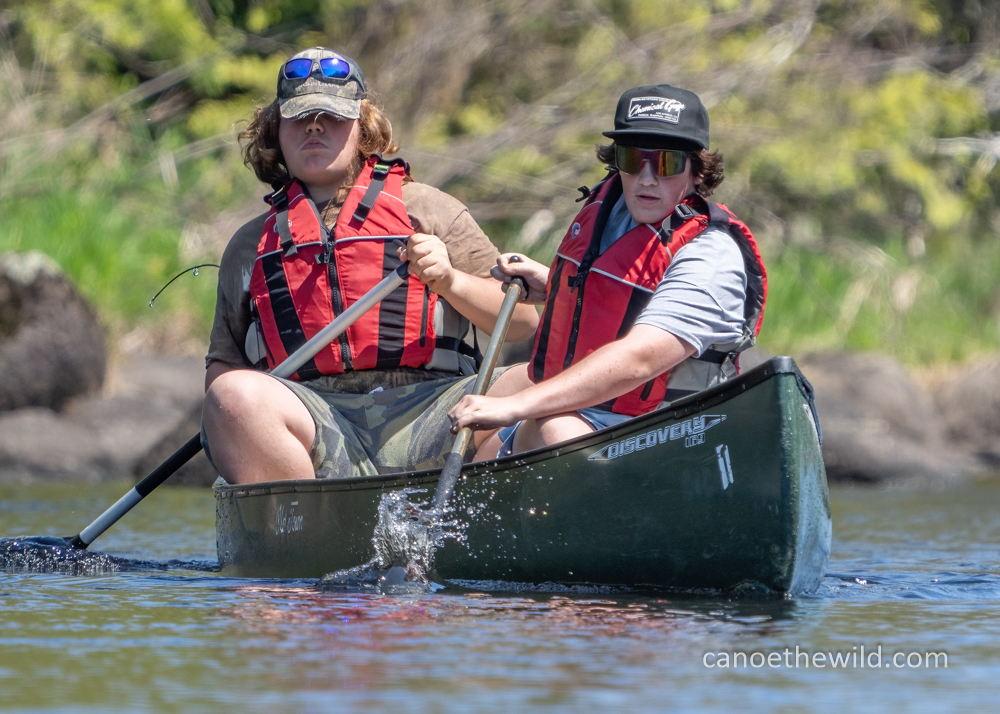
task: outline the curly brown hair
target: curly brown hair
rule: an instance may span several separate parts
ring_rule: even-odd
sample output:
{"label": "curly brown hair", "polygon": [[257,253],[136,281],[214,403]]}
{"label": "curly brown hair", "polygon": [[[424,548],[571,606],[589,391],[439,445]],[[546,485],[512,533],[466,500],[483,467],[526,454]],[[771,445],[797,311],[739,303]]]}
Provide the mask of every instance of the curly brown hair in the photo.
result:
{"label": "curly brown hair", "polygon": [[[696,193],[707,199],[724,180],[724,160],[721,154],[701,149],[699,151],[686,151],[690,160],[692,176],[698,176],[702,177],[702,183],[695,187]],[[608,145],[596,145],[596,152],[598,159],[610,167],[615,167],[615,153],[616,143]]]}
{"label": "curly brown hair", "polygon": [[[256,109],[245,130],[239,133],[238,138],[241,144],[245,164],[253,170],[258,179],[275,187],[282,186],[291,179],[279,143],[279,127],[281,119],[278,102],[276,100],[270,104]],[[371,97],[361,100],[359,124],[360,130],[357,155],[347,178],[341,188],[341,193],[346,193],[354,183],[366,159],[373,154],[391,154],[399,151],[399,145],[393,140],[391,122]]]}

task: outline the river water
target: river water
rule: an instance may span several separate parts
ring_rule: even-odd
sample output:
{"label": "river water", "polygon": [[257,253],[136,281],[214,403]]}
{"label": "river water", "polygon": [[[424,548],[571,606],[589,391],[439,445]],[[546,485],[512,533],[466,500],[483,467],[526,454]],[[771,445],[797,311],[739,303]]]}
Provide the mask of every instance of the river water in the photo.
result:
{"label": "river water", "polygon": [[[941,711],[985,705],[992,710],[1000,696],[1000,476],[941,491],[881,491],[833,488],[834,542],[828,574],[816,595],[792,600],[734,601],[612,591],[489,592],[473,587],[385,594],[362,591],[323,592],[312,580],[225,579],[216,572],[213,498],[206,490],[161,487],[93,546],[126,561],[124,571],[90,574],[0,572],[0,712],[160,712],[493,711],[700,710],[847,711],[875,709]],[[129,488],[123,485],[0,487],[0,535],[73,535]]]}

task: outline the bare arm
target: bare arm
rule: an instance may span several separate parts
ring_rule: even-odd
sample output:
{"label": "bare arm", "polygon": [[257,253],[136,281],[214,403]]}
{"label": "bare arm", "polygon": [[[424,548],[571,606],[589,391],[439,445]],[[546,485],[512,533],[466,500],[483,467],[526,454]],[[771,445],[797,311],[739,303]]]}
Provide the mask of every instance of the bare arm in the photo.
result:
{"label": "bare arm", "polygon": [[[474,276],[455,269],[452,265],[443,242],[435,236],[417,233],[410,237],[406,247],[398,249],[401,260],[409,260],[409,272],[415,275],[433,291],[447,300],[450,305],[467,318],[477,327],[492,334],[504,295],[498,282],[491,279]],[[508,340],[519,341],[532,337],[538,322],[537,312],[529,305],[519,304],[515,308],[508,331]]]}
{"label": "bare arm", "polygon": [[636,325],[621,339],[603,346],[570,368],[550,379],[534,385],[514,395],[502,398],[466,396],[449,412],[455,433],[464,426],[483,429],[509,425],[525,419],[534,419],[569,412],[598,404],[626,393],[678,364],[695,352],[693,347],[670,333],[654,326]]}

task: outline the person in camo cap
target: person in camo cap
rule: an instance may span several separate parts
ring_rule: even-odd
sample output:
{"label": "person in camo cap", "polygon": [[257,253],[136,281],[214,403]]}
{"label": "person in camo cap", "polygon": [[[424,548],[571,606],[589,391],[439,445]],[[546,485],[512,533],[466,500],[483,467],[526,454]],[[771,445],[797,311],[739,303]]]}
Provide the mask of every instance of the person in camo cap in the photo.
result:
{"label": "person in camo cap", "polygon": [[612,130],[604,133],[613,143],[597,147],[597,158],[608,166],[608,176],[588,195],[583,208],[571,224],[550,268],[521,256],[518,263],[505,254],[498,259],[498,277],[522,276],[527,282],[526,301],[544,306],[530,362],[507,370],[484,396],[465,396],[450,413],[454,431],[466,426],[476,427],[477,459],[488,459],[547,446],[615,425],[737,375],[738,354],[753,344],[761,325],[766,294],[766,273],[750,229],[725,207],[706,200],[723,180],[723,156],[709,150],[709,116],[696,94],[667,84],[631,88],[619,98]]}
{"label": "person in camo cap", "polygon": [[[363,72],[354,60],[327,48],[313,47],[290,57],[279,69],[276,100],[256,110],[240,137],[246,164],[274,190],[266,199],[270,209],[241,227],[230,240],[222,258],[215,315],[208,352],[202,443],[221,476],[230,483],[372,475],[440,465],[448,431],[447,410],[473,388],[474,352],[463,339],[470,324],[491,333],[504,295],[490,271],[500,254],[460,202],[439,190],[412,180],[407,162],[384,157],[398,151],[389,120],[369,95]],[[411,278],[289,379],[278,379],[266,373],[405,260]],[[537,324],[537,312],[528,304],[517,308],[510,327],[511,339],[527,339]]]}

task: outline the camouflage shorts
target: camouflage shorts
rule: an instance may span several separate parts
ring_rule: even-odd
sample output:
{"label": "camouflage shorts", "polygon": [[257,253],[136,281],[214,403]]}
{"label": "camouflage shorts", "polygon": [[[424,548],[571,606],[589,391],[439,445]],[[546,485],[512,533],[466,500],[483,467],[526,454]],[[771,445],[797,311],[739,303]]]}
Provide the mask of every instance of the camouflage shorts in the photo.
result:
{"label": "camouflage shorts", "polygon": [[[330,390],[335,382],[322,378],[306,384],[280,379],[305,405],[316,423],[317,433],[310,452],[317,478],[333,478],[375,475],[441,467],[453,440],[447,413],[462,397],[473,390],[475,375],[468,377],[449,377],[396,386],[377,386],[368,393],[348,393]],[[337,388],[343,389],[343,382],[336,379]],[[493,375],[494,380],[503,370],[499,369]]]}

